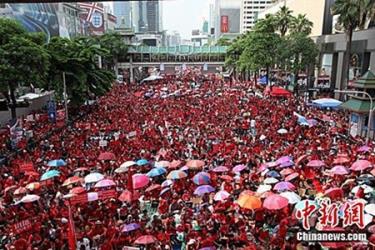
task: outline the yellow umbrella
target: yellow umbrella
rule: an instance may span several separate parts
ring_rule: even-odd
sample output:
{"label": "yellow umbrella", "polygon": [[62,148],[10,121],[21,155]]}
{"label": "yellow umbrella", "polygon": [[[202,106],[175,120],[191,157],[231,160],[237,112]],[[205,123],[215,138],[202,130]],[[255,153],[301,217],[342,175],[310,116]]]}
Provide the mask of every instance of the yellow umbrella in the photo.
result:
{"label": "yellow umbrella", "polygon": [[262,207],[262,203],[260,199],[258,197],[254,196],[246,195],[241,195],[237,201],[240,207],[248,209],[255,209],[260,208]]}

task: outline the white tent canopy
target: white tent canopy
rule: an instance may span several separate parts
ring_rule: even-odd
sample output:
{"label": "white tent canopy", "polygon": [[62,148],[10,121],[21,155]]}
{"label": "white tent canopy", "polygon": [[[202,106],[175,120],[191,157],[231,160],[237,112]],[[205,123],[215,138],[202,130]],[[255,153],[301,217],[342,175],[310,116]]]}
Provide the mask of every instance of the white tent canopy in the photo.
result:
{"label": "white tent canopy", "polygon": [[153,81],[161,79],[163,79],[163,77],[156,75],[152,75],[142,80],[141,83],[149,81]]}

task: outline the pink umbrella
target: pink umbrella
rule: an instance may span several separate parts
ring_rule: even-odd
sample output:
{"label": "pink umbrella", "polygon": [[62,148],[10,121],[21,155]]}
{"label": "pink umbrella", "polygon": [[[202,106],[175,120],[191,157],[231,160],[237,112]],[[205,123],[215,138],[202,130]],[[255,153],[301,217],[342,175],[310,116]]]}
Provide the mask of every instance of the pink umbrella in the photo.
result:
{"label": "pink umbrella", "polygon": [[317,168],[324,167],[326,165],[323,161],[319,160],[313,160],[309,162],[308,161],[307,167],[312,167]]}
{"label": "pink umbrella", "polygon": [[115,158],[116,158],[114,154],[110,152],[103,152],[105,153],[101,153],[98,158],[98,160],[115,160]]}
{"label": "pink umbrella", "polygon": [[265,164],[269,167],[275,167],[279,165],[279,163],[275,162],[269,162]]}
{"label": "pink umbrella", "polygon": [[360,171],[364,170],[368,168],[371,168],[372,166],[370,162],[366,160],[358,160],[352,164],[350,168],[350,170],[356,171]]}
{"label": "pink umbrella", "polygon": [[214,172],[219,172],[217,173],[223,172],[227,172],[229,169],[227,167],[223,166],[218,166],[220,167],[217,167],[211,170]]}
{"label": "pink umbrella", "polygon": [[334,166],[329,172],[336,175],[345,175],[349,173],[349,171],[345,166],[339,165],[338,166]]}
{"label": "pink umbrella", "polygon": [[113,180],[107,179],[103,179],[96,183],[94,187],[97,188],[101,188],[105,187],[116,186],[116,184]]}
{"label": "pink umbrella", "polygon": [[276,161],[277,164],[281,164],[289,162],[293,161],[292,160],[292,158],[288,156],[284,156],[280,158]]}
{"label": "pink umbrella", "polygon": [[299,175],[298,173],[293,173],[285,177],[285,181],[290,181],[300,176]]}
{"label": "pink umbrella", "polygon": [[276,194],[272,194],[266,198],[263,203],[263,207],[270,210],[278,210],[288,206],[288,199],[280,195]]}
{"label": "pink umbrella", "polygon": [[133,188],[135,189],[139,189],[144,187],[148,185],[149,181],[150,181],[148,176],[144,174],[135,174],[132,176]]}
{"label": "pink umbrella", "polygon": [[287,169],[284,169],[281,171],[280,172],[281,175],[284,176],[294,173],[294,170],[290,168],[285,168]]}
{"label": "pink umbrella", "polygon": [[177,160],[173,160],[169,165],[168,168],[174,169],[178,168],[181,164],[181,161]]}
{"label": "pink umbrella", "polygon": [[296,187],[291,183],[287,181],[282,181],[284,182],[279,182],[274,186],[273,190],[281,191],[290,190],[294,190]]}
{"label": "pink umbrella", "polygon": [[238,173],[246,169],[247,167],[246,165],[242,164],[238,165],[236,165],[232,170],[232,172],[237,173]]}
{"label": "pink umbrella", "polygon": [[258,172],[262,172],[266,170],[266,168],[267,170],[269,166],[266,164],[260,164],[262,165],[258,168]]}
{"label": "pink umbrella", "polygon": [[349,157],[339,156],[341,157],[337,157],[333,162],[333,164],[345,164],[350,162],[350,161]]}
{"label": "pink umbrella", "polygon": [[190,168],[191,169],[201,169],[205,164],[205,162],[201,160],[189,160],[186,164],[186,166]]}
{"label": "pink umbrella", "polygon": [[222,190],[218,192],[217,192],[214,197],[214,200],[217,201],[223,201],[227,199],[230,195],[227,191],[223,190]]}
{"label": "pink umbrella", "polygon": [[372,149],[368,146],[361,146],[358,150],[357,148],[357,152],[362,152],[360,153],[367,152],[368,152]]}

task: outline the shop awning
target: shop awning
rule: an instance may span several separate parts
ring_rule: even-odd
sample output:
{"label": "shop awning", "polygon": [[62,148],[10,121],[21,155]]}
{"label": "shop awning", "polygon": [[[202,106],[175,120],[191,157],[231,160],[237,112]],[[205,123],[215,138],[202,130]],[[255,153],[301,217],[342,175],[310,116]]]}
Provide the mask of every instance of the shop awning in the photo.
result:
{"label": "shop awning", "polygon": [[[346,109],[360,113],[364,113],[369,112],[370,108],[370,101],[366,101],[357,99],[352,98],[354,99],[351,99],[341,105],[342,108]],[[375,106],[373,103],[373,107],[375,107]]]}

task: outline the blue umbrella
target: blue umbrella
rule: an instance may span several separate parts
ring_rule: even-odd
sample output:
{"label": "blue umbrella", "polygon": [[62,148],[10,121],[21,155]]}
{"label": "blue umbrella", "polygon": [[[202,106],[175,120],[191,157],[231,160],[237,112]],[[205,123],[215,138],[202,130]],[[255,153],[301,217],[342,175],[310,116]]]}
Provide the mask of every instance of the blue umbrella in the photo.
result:
{"label": "blue umbrella", "polygon": [[41,181],[42,181],[53,178],[60,175],[60,172],[57,170],[51,170],[49,171],[48,171],[41,176]]}
{"label": "blue umbrella", "polygon": [[214,192],[215,190],[216,189],[209,185],[203,185],[198,187],[197,187],[195,191],[194,192],[195,195],[202,196],[206,193]]}
{"label": "blue umbrella", "polygon": [[323,98],[319,99],[312,101],[313,104],[319,107],[324,108],[335,108],[341,105],[343,103],[340,101],[335,99],[329,98]]}
{"label": "blue umbrella", "polygon": [[122,229],[122,232],[128,232],[136,230],[140,228],[140,225],[136,223],[132,223],[130,224],[124,225]]}
{"label": "blue umbrella", "polygon": [[141,159],[137,161],[136,160],[136,164],[139,166],[142,166],[148,164],[149,162],[145,159]]}
{"label": "blue umbrella", "polygon": [[276,171],[273,170],[266,173],[266,175],[267,177],[271,177],[278,178],[282,176]]}
{"label": "blue umbrella", "polygon": [[294,115],[297,116],[298,120],[297,121],[299,125],[302,125],[309,126],[308,120],[303,116],[295,112],[294,111]]}
{"label": "blue umbrella", "polygon": [[53,160],[49,161],[47,165],[51,167],[55,167],[66,166],[66,162],[64,160],[60,159],[55,159],[57,160]]}
{"label": "blue umbrella", "polygon": [[165,174],[167,172],[165,168],[161,167],[157,167],[159,168],[154,168],[147,173],[147,176],[152,177],[153,177]]}

